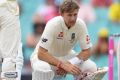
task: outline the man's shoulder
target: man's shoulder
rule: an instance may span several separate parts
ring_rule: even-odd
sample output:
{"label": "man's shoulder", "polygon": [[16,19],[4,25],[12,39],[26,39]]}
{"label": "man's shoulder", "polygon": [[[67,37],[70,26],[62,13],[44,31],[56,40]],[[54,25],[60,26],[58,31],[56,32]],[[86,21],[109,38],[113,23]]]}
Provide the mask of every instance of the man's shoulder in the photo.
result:
{"label": "man's shoulder", "polygon": [[78,27],[86,27],[86,23],[81,19],[79,18],[78,17],[76,22]]}
{"label": "man's shoulder", "polygon": [[44,31],[54,31],[52,32],[59,30],[61,27],[61,18],[62,17],[58,16],[56,17],[55,17],[48,21],[47,23]]}
{"label": "man's shoulder", "polygon": [[85,24],[84,20],[83,20],[79,18],[77,18],[77,23],[80,24]]}
{"label": "man's shoulder", "polygon": [[62,20],[61,16],[58,16],[53,18],[47,22],[47,25],[52,26],[60,26],[61,22],[62,24]]}
{"label": "man's shoulder", "polygon": [[[61,20],[61,16],[57,16],[53,18],[48,21],[48,23],[57,22],[60,22]],[[54,23],[54,24],[55,24],[56,23]]]}

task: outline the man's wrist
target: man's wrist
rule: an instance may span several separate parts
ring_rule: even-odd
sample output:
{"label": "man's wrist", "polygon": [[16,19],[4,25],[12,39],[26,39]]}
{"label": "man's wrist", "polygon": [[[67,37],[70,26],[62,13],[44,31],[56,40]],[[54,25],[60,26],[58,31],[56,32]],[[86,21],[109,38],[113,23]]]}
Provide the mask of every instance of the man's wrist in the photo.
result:
{"label": "man's wrist", "polygon": [[61,65],[64,64],[60,61],[57,65],[57,68],[61,68]]}
{"label": "man's wrist", "polygon": [[74,57],[72,59],[68,60],[71,64],[82,64],[84,61],[82,58]]}

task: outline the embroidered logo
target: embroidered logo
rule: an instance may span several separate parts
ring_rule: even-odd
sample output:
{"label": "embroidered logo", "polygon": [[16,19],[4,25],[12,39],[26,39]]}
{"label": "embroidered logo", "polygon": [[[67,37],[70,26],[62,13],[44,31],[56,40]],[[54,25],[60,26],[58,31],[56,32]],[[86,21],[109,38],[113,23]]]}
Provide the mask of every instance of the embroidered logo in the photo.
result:
{"label": "embroidered logo", "polygon": [[86,35],[86,41],[88,45],[90,43],[90,39],[89,35]]}
{"label": "embroidered logo", "polygon": [[72,33],[71,38],[71,40],[74,40],[75,38],[75,33]]}
{"label": "embroidered logo", "polygon": [[64,35],[64,33],[62,32],[60,32],[57,37],[57,39],[63,39]]}
{"label": "embroidered logo", "polygon": [[75,33],[72,33],[71,36],[71,40],[69,40],[71,44],[72,43],[73,43],[75,39]]}
{"label": "embroidered logo", "polygon": [[49,39],[43,38],[42,37],[42,42],[47,42],[48,40]]}

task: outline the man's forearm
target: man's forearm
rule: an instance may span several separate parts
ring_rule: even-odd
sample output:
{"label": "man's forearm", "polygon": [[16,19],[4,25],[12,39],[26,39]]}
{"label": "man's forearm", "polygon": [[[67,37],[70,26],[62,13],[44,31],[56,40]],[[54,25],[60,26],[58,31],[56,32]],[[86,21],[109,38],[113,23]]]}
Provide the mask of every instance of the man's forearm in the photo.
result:
{"label": "man's forearm", "polygon": [[79,53],[80,54],[76,56],[80,59],[82,58],[85,62],[91,55],[90,49],[86,49],[88,50],[84,50]]}
{"label": "man's forearm", "polygon": [[57,66],[61,61],[54,57],[49,53],[48,52],[48,51],[42,48],[40,48],[38,52],[38,57],[39,59],[44,61],[47,62],[52,65]]}

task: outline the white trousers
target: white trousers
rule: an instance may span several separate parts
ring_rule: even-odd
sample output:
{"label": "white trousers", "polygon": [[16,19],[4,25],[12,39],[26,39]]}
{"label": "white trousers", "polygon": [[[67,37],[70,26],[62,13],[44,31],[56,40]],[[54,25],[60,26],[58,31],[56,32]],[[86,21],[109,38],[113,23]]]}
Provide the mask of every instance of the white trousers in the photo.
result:
{"label": "white trousers", "polygon": [[[54,70],[52,66],[46,62],[41,60],[38,60],[36,56],[36,60],[35,58],[33,59],[31,59],[31,63],[33,71],[32,74],[32,80],[65,80],[65,77],[63,76],[56,75],[54,74]],[[83,63],[84,64],[79,65],[79,67],[82,71],[83,72],[93,72],[97,71],[97,69],[96,65],[93,61],[89,60],[88,60]],[[70,55],[63,57],[58,58],[61,60],[68,60],[73,57],[77,55],[70,54],[72,55]]]}
{"label": "white trousers", "polygon": [[[12,7],[8,7],[7,5],[3,5],[1,6],[0,4],[0,58],[4,59],[3,60],[2,65],[2,70],[1,77],[4,77],[5,78],[5,73],[7,76],[11,74],[12,75],[15,71],[15,74],[17,70],[17,72],[19,71],[20,73],[22,68],[23,62],[22,50],[21,39],[21,32],[20,27],[19,16],[15,14],[14,15],[12,11],[17,8],[14,7],[16,6]],[[4,80],[9,80],[9,79],[1,79]],[[13,79],[14,80],[21,80],[19,79]],[[13,80],[11,79],[10,80]]]}

